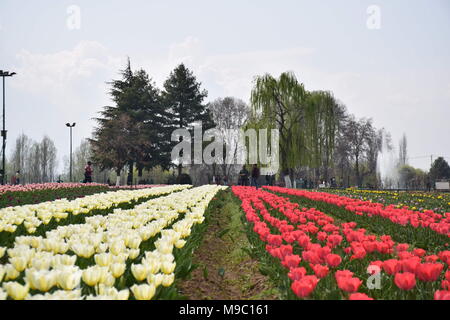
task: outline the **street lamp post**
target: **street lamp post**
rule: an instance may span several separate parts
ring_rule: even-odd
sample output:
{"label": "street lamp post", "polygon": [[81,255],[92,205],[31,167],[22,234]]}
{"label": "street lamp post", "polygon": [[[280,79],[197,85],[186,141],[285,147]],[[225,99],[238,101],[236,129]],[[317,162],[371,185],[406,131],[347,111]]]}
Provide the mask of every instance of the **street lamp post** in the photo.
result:
{"label": "street lamp post", "polygon": [[4,185],[5,183],[5,176],[6,172],[5,163],[5,156],[6,142],[6,138],[7,132],[5,126],[5,77],[11,77],[17,74],[14,72],[11,73],[7,71],[0,70],[0,75],[3,79],[3,128],[1,132],[2,140],[3,140],[2,151],[2,165],[1,176],[2,176],[1,180],[1,184]]}
{"label": "street lamp post", "polygon": [[66,123],[66,126],[70,128],[70,174],[70,182],[72,182],[72,128],[75,127],[76,123],[74,123],[71,125],[70,123]]}

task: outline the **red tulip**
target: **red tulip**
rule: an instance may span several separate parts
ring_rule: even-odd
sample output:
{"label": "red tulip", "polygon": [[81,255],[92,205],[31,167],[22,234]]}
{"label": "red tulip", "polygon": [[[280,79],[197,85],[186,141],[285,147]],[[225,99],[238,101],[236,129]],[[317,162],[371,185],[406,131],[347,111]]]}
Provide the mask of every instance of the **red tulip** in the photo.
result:
{"label": "red tulip", "polygon": [[329,271],[328,267],[327,266],[323,266],[319,264],[316,265],[310,264],[310,266],[313,270],[315,274],[318,278],[322,278],[326,277]]}
{"label": "red tulip", "polygon": [[267,236],[267,240],[270,245],[277,246],[281,246],[282,242],[283,241],[281,236],[279,235],[273,235],[271,234]]}
{"label": "red tulip", "polygon": [[420,281],[431,282],[436,281],[439,277],[443,269],[444,265],[439,263],[425,263],[423,264],[419,264],[416,269],[416,274]]}
{"label": "red tulip", "polygon": [[348,270],[338,270],[337,272],[336,270],[335,276],[336,280],[339,278],[351,278],[353,276],[353,272],[352,272]]}
{"label": "red tulip", "polygon": [[328,254],[325,259],[327,264],[331,267],[334,267],[332,268],[339,266],[342,261],[342,259],[339,255],[335,254]]}
{"label": "red tulip", "polygon": [[443,280],[441,284],[441,288],[445,290],[450,290],[450,281],[448,280]]}
{"label": "red tulip", "polygon": [[440,259],[448,265],[450,265],[450,251],[443,251],[438,254],[438,255]]}
{"label": "red tulip", "polygon": [[450,291],[442,290],[437,290],[434,295],[434,300],[450,300]]}
{"label": "red tulip", "polygon": [[418,265],[420,264],[420,258],[416,257],[415,258],[411,258],[406,260],[402,260],[401,263],[402,267],[402,271],[405,272],[415,273]]}
{"label": "red tulip", "polygon": [[439,261],[439,256],[435,255],[430,255],[425,257],[425,261],[429,263],[433,263],[437,261],[438,259]]}
{"label": "red tulip", "polygon": [[399,252],[407,251],[409,247],[409,245],[405,243],[401,243],[403,244],[399,244],[396,246],[396,250],[399,254]]}
{"label": "red tulip", "polygon": [[408,272],[404,272],[406,273],[397,273],[395,276],[394,281],[397,287],[403,290],[410,290],[415,287],[416,283],[415,276],[415,274]]}
{"label": "red tulip", "polygon": [[314,290],[319,280],[317,277],[313,276],[304,276],[303,278],[297,281],[294,281],[291,287],[293,291],[298,297],[303,298],[309,296]]}
{"label": "red tulip", "polygon": [[301,262],[301,258],[297,255],[289,255],[284,258],[283,263],[284,266],[290,269],[293,268],[298,267],[299,263]]}
{"label": "red tulip", "polygon": [[300,267],[298,268],[294,268],[290,269],[290,272],[288,273],[288,277],[292,280],[294,281],[299,280],[305,276],[307,272],[305,268],[304,267]]}
{"label": "red tulip", "polygon": [[419,257],[423,257],[426,253],[426,251],[422,249],[418,248],[417,248],[412,251],[414,255],[415,255]]}
{"label": "red tulip", "polygon": [[383,262],[383,267],[384,271],[390,275],[393,275],[401,270],[401,265],[398,260],[392,259],[390,259]]}
{"label": "red tulip", "polygon": [[337,280],[338,287],[342,290],[351,293],[357,292],[362,282],[359,278],[353,277],[338,277]]}
{"label": "red tulip", "polygon": [[365,294],[363,293],[353,293],[349,296],[349,300],[373,300],[375,299],[371,298]]}

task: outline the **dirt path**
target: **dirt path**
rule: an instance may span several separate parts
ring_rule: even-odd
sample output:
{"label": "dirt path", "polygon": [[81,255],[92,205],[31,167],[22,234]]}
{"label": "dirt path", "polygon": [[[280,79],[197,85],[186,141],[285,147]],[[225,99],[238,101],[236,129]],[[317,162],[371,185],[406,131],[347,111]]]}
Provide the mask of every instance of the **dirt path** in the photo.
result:
{"label": "dirt path", "polygon": [[267,300],[278,299],[279,293],[270,280],[259,272],[258,262],[250,257],[247,253],[250,247],[241,220],[242,211],[240,211],[238,200],[232,194],[230,190],[218,196],[216,200],[219,204],[209,217],[209,223],[208,230],[204,237],[203,242],[194,254],[194,262],[199,267],[192,272],[190,279],[184,281],[178,285],[181,294],[192,300],[252,300],[256,299]]}

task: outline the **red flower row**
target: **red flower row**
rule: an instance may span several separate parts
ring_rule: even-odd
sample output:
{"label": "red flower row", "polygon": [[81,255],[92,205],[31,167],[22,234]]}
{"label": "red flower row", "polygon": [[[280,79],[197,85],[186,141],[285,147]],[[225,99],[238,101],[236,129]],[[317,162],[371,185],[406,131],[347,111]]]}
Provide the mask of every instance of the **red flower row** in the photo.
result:
{"label": "red flower row", "polygon": [[397,208],[393,205],[385,206],[383,204],[360,200],[334,194],[319,192],[314,192],[303,190],[299,190],[276,187],[264,187],[270,190],[276,192],[302,197],[316,201],[320,201],[335,205],[346,209],[359,215],[367,214],[369,216],[379,216],[388,219],[393,222],[400,225],[410,225],[416,228],[420,227],[424,228],[428,228],[440,234],[446,235],[450,238],[450,212],[443,215],[435,213],[431,210],[426,210],[422,212],[410,210],[405,208]]}
{"label": "red flower row", "polygon": [[[400,289],[409,290],[415,287],[416,277],[421,281],[430,282],[437,281],[441,275],[444,268],[443,263],[436,263],[439,259],[448,265],[450,261],[450,251],[444,251],[436,255],[426,255],[425,250],[415,249],[409,252],[409,244],[396,244],[390,236],[382,235],[379,241],[375,235],[366,235],[366,229],[356,229],[356,222],[343,223],[339,225],[334,224],[334,219],[315,209],[299,209],[299,205],[290,202],[286,199],[264,191],[246,187],[233,187],[233,192],[241,199],[247,220],[253,223],[253,229],[259,236],[261,240],[267,243],[266,250],[273,256],[279,259],[285,268],[289,269],[289,278],[293,281],[292,290],[298,297],[307,297],[313,292],[319,280],[327,276],[331,269],[336,269],[343,260],[342,256],[334,252],[344,251],[344,258],[355,259],[363,259],[369,254],[376,252],[390,256],[396,255],[398,259],[389,259],[385,261],[375,261],[370,264],[377,266],[389,274],[395,276],[394,282]],[[336,285],[342,290],[351,294],[350,299],[369,298],[365,295],[357,292],[362,283],[350,270],[337,270],[335,274]],[[444,290],[436,292],[435,297],[442,299],[448,297],[450,275],[448,270],[441,285]],[[266,208],[266,204],[283,214],[289,220],[281,220],[272,216]],[[308,275],[305,267],[298,267],[301,261],[308,263],[314,274]],[[301,256],[294,254],[294,246],[298,246],[301,250]],[[272,234],[268,223],[281,234]],[[314,239],[320,243],[313,243]]]}

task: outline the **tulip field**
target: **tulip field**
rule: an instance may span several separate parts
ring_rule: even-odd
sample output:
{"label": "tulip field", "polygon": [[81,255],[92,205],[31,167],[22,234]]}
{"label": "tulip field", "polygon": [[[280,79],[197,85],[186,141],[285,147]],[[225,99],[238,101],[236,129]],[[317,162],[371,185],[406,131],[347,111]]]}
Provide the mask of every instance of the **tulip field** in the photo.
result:
{"label": "tulip field", "polygon": [[[194,281],[205,281],[204,289],[218,284],[207,278],[206,270],[219,270],[220,285],[224,285],[223,275],[230,270],[235,260],[215,261],[215,255],[205,255],[204,236],[214,229],[208,238],[210,244],[220,240],[227,232],[245,235],[243,251],[260,267],[236,271],[264,282],[264,288],[272,286],[270,298],[297,300],[450,300],[450,219],[448,194],[408,193],[354,190],[329,190],[325,192],[269,187],[258,189],[251,187],[206,185],[199,187],[184,185],[167,185],[113,188],[104,185],[58,184],[45,184],[3,188],[0,203],[7,197],[16,197],[24,204],[0,206],[0,300],[45,300],[49,299],[80,300],[140,300],[188,298],[193,284],[183,284],[200,264],[204,264],[202,277],[198,271]],[[213,211],[226,222],[226,210],[234,210],[233,231],[221,230],[208,219]],[[254,286],[234,281],[235,286]],[[219,243],[218,249],[226,251]]]}
{"label": "tulip field", "polygon": [[249,223],[248,232],[268,274],[284,289],[286,298],[295,299],[341,299],[360,300],[387,299],[450,300],[450,254],[449,247],[450,225],[450,213],[436,213],[428,209],[417,211],[401,206],[388,205],[341,196],[329,193],[271,187],[258,190],[247,187],[233,187],[233,193],[241,200],[246,219]]}
{"label": "tulip field", "polygon": [[22,300],[27,299],[103,299],[114,300],[131,299],[148,300],[154,298],[169,299],[173,294],[170,289],[178,274],[189,272],[190,265],[185,263],[192,251],[191,235],[204,220],[204,214],[212,198],[224,187],[216,186],[206,186],[195,188],[174,185],[135,190],[123,190],[108,192],[69,201],[65,199],[31,205],[0,209],[0,299]]}

